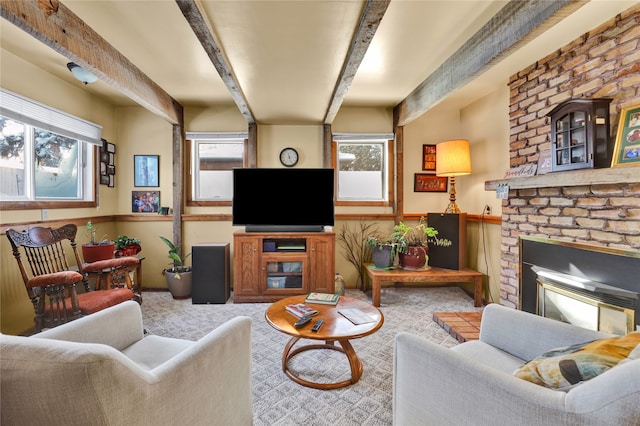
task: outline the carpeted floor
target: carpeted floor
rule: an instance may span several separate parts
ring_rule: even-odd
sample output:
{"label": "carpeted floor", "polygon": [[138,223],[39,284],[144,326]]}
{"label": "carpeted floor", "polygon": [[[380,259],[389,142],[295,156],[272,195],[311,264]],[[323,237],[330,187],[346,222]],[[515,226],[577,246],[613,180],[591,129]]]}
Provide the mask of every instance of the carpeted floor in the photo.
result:
{"label": "carpeted floor", "polygon": [[[433,320],[433,312],[479,312],[482,308],[475,308],[471,297],[457,287],[434,287],[429,288],[390,288],[382,290],[381,309],[385,317],[384,325],[379,331],[369,336],[351,341],[364,366],[363,376],[358,383],[343,389],[324,391],[303,387],[289,380],[281,370],[281,354],[289,336],[275,330],[265,322],[264,313],[269,304],[234,304],[230,302],[223,305],[193,305],[190,300],[173,300],[169,293],[145,293],[142,308],[145,327],[151,334],[195,340],[234,316],[246,315],[252,318],[252,361],[254,425],[391,425],[393,340],[399,331],[409,331],[446,347],[454,346],[459,342]],[[289,366],[303,377],[318,382],[331,382],[348,379],[349,375],[348,362],[343,354],[329,350],[317,350],[298,354]],[[347,295],[370,301],[366,294],[356,290],[347,290]]]}

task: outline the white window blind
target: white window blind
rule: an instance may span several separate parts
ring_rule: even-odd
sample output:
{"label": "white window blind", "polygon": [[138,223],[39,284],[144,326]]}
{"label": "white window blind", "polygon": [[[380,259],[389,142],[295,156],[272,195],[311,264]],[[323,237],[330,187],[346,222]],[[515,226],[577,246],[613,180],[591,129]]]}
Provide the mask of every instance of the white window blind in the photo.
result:
{"label": "white window blind", "polygon": [[21,122],[61,135],[93,144],[102,146],[101,134],[102,126],[90,122],[58,110],[11,92],[4,89],[0,89],[0,115]]}

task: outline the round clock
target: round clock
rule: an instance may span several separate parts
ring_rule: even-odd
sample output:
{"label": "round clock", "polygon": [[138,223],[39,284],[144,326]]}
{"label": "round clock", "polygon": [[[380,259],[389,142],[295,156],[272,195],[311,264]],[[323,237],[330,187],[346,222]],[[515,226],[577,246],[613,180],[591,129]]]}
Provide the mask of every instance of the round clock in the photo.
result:
{"label": "round clock", "polygon": [[279,157],[282,164],[287,167],[291,167],[298,163],[299,158],[298,153],[294,148],[288,147],[282,150]]}

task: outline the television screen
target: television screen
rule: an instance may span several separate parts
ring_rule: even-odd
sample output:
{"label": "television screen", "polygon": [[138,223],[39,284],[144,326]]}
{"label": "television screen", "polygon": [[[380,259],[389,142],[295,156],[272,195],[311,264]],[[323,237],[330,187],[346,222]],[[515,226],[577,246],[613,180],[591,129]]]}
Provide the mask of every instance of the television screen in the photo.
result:
{"label": "television screen", "polygon": [[281,231],[322,231],[323,227],[334,225],[334,170],[325,168],[297,168],[293,169],[273,168],[233,168],[233,187],[232,224],[238,226],[245,226],[248,232],[255,231],[272,232]]}

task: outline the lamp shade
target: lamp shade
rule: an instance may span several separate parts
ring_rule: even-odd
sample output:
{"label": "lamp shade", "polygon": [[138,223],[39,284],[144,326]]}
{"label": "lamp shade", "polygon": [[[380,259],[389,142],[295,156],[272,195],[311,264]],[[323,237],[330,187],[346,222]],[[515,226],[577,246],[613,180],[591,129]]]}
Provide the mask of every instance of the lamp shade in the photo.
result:
{"label": "lamp shade", "polygon": [[469,140],[452,140],[436,144],[436,176],[452,177],[470,174],[472,170],[471,168]]}

